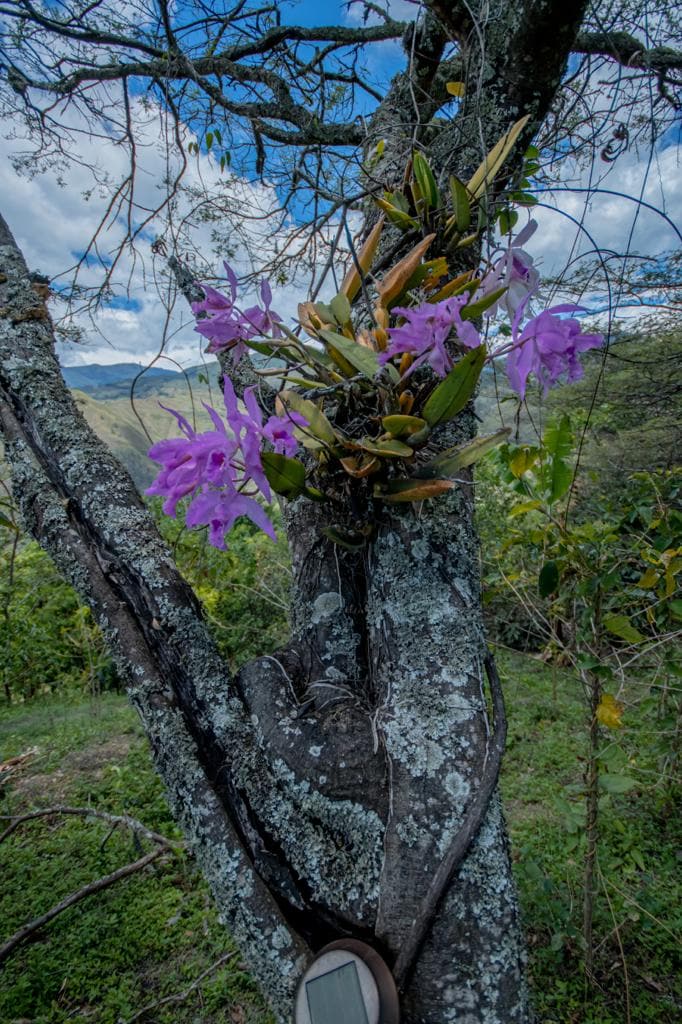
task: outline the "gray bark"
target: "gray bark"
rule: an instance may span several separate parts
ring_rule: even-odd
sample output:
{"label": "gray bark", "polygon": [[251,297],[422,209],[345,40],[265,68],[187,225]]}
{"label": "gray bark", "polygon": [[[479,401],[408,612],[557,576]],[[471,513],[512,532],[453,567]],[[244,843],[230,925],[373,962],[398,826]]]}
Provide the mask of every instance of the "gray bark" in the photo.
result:
{"label": "gray bark", "polygon": [[[50,318],[30,288],[26,266],[4,222],[0,222],[0,422],[24,523],[94,609],[149,737],[173,809],[211,886],[220,911],[280,1021],[290,1018],[294,988],[307,957],[327,942],[348,934],[371,943],[393,963],[437,867],[460,826],[487,763],[490,733],[484,688],[485,643],[482,629],[472,487],[468,479],[437,502],[395,511],[363,497],[340,512],[346,522],[374,520],[377,533],[361,554],[340,550],[321,534],[322,527],[339,521],[339,513],[299,498],[284,510],[294,572],[291,646],[274,656],[256,660],[231,680],[206,630],[197,601],[183,582],[126,473],[88,429],[63,383],[54,354]],[[542,119],[559,80],[584,3],[561,7],[562,23],[546,46],[557,5],[541,0],[520,4],[490,2],[474,27],[464,5],[434,3],[414,50],[417,91],[400,75],[374,118],[370,134],[387,138],[386,166],[401,170],[415,135],[422,140],[439,172],[465,175],[503,131],[523,113]],[[529,1018],[522,943],[503,818],[496,795],[475,840],[446,895],[404,993],[402,1011],[405,1024],[525,1024]],[[460,41],[472,84],[462,116],[448,133],[431,128],[435,91],[449,73],[440,60],[449,33]],[[473,417],[462,416],[449,442],[472,435]],[[414,127],[415,96],[421,125]]]}

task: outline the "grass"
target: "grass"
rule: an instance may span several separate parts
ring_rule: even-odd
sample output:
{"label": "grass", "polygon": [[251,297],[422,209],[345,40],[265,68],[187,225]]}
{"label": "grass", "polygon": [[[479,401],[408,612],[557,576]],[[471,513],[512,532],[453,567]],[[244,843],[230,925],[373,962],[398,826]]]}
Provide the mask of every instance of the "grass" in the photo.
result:
{"label": "grass", "polygon": [[[626,728],[604,752],[610,774],[625,773],[634,781],[627,793],[603,796],[600,865],[603,882],[595,922],[597,950],[595,984],[586,988],[581,968],[580,895],[582,843],[580,791],[584,750],[584,709],[574,678],[531,659],[506,655],[499,658],[508,703],[509,739],[502,786],[511,830],[513,858],[528,939],[530,976],[540,1024],[623,1024],[630,1017],[632,1024],[672,1024],[680,1019],[679,936],[682,931],[679,867],[680,835],[671,786],[661,787],[658,770],[664,726],[660,695],[630,694],[638,703],[626,712]],[[150,868],[60,916],[31,943],[19,948],[5,965],[0,990],[0,1022],[55,1024],[73,1020],[120,1024],[149,1002],[183,990],[208,966],[231,949],[229,938],[218,922],[206,888],[188,860],[180,859]],[[38,752],[0,794],[0,814],[64,802],[131,814],[165,835],[176,835],[139,726],[123,698],[107,695],[93,702],[52,699],[0,711],[0,761],[35,746]],[[0,846],[0,939],[71,891],[140,855],[130,835],[110,832],[105,824],[51,819],[29,823]],[[157,1008],[147,1019],[163,1024],[265,1024],[270,1020],[237,955],[207,979],[183,1003]]]}

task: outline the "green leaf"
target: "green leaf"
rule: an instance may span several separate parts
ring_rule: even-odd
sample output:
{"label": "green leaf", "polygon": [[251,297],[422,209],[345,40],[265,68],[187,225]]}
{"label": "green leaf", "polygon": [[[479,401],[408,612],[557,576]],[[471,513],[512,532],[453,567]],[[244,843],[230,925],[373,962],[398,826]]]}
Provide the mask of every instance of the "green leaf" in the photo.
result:
{"label": "green leaf", "polygon": [[612,614],[604,617],[603,622],[606,629],[614,635],[632,644],[643,642],[646,638],[632,624],[629,618],[624,614]]}
{"label": "green leaf", "polygon": [[423,500],[434,497],[446,492],[454,487],[453,481],[441,479],[435,480],[412,479],[388,481],[382,484],[376,484],[373,489],[374,497],[383,501],[391,503],[404,503]]}
{"label": "green leaf", "polygon": [[455,176],[451,176],[449,180],[451,196],[452,196],[453,210],[452,223],[458,233],[463,234],[468,230],[471,222],[471,211],[468,192],[465,185]]}
{"label": "green leaf", "polygon": [[550,500],[555,501],[564,496],[570,487],[573,476],[573,469],[565,460],[571,453],[573,441],[573,434],[569,417],[565,414],[559,422],[550,424],[546,429],[543,436],[543,445],[550,456],[549,475],[546,482],[550,495]]}
{"label": "green leaf", "polygon": [[511,210],[501,210],[499,217],[499,229],[502,235],[506,235],[510,233],[518,221],[518,212]]}
{"label": "green leaf", "polygon": [[205,144],[208,153],[212,147],[214,137],[212,132],[207,132],[205,139]]}
{"label": "green leaf", "polygon": [[320,334],[329,347],[334,349],[356,369],[372,381],[380,369],[378,354],[370,349],[335,332],[321,329]]}
{"label": "green leaf", "polygon": [[351,306],[346,294],[339,293],[330,301],[329,308],[336,322],[342,326],[349,322],[351,315]]}
{"label": "green leaf", "polygon": [[413,153],[413,173],[422,195],[426,209],[439,207],[441,202],[440,195],[437,185],[429,164],[425,157],[419,152]]}
{"label": "green leaf", "polygon": [[391,440],[374,440],[368,437],[360,439],[357,443],[363,450],[375,455],[383,457],[402,458],[411,458],[415,455],[412,448],[397,439]]}
{"label": "green leaf", "polygon": [[387,432],[397,437],[413,434],[423,429],[426,425],[426,421],[419,417],[403,414],[394,414],[382,418],[382,425]]}
{"label": "green leaf", "polygon": [[295,434],[304,446],[310,448],[321,448],[320,442],[327,445],[333,445],[338,441],[335,432],[331,424],[322,411],[312,401],[303,398],[295,392],[288,390],[283,390],[278,396],[279,401],[287,408],[299,413],[307,419],[309,426],[305,428],[295,428]]}
{"label": "green leaf", "polygon": [[474,303],[470,303],[462,309],[461,316],[463,320],[472,320],[480,316],[498,300],[506,291],[507,286],[495,290],[483,298]]}
{"label": "green leaf", "polygon": [[555,561],[550,560],[544,564],[539,574],[538,581],[538,590],[540,597],[545,598],[551,595],[558,589],[559,583],[559,572],[558,567]]}
{"label": "green leaf", "polygon": [[622,794],[634,788],[637,784],[636,780],[631,777],[609,773],[600,775],[599,780],[599,787],[608,793],[615,794]]}
{"label": "green leaf", "polygon": [[305,467],[303,463],[296,459],[272,452],[264,452],[261,456],[264,472],[269,484],[276,493],[289,498],[293,498],[305,491]]}
{"label": "green leaf", "polygon": [[501,428],[493,434],[475,438],[474,440],[463,445],[447,449],[425,465],[419,468],[415,475],[421,478],[449,478],[458,471],[473,464],[504,441],[510,433],[510,428]]}
{"label": "green leaf", "polygon": [[450,420],[462,410],[473,394],[486,358],[486,346],[481,345],[467,353],[454,367],[447,376],[434,390],[423,407],[423,416],[429,425],[433,426]]}
{"label": "green leaf", "polygon": [[518,504],[509,511],[509,517],[511,518],[533,511],[537,510],[542,508],[542,502],[536,498],[528,501]]}
{"label": "green leaf", "polygon": [[466,186],[475,200],[484,194],[488,186],[494,180],[513,148],[520,134],[530,119],[530,115],[525,115],[512,126],[506,134],[502,136],[484,159]]}

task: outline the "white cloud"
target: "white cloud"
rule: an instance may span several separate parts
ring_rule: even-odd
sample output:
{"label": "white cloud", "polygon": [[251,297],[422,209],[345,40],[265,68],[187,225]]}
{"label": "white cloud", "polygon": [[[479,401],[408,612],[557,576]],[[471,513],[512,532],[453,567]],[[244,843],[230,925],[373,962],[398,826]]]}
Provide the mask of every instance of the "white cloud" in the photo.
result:
{"label": "white cloud", "polygon": [[[112,139],[83,135],[78,138],[79,162],[23,178],[15,172],[12,161],[24,147],[20,139],[10,138],[0,159],[0,190],[3,213],[31,268],[48,275],[58,288],[70,278],[68,272],[88,245],[105,213],[115,187],[128,171],[128,153]],[[165,259],[152,256],[152,238],[166,230],[171,248],[175,231],[162,215],[138,241],[136,253],[124,249],[112,277],[118,297],[114,305],[101,305],[94,314],[77,313],[72,320],[83,332],[86,344],[59,343],[59,355],[65,364],[89,362],[152,361],[163,344],[165,353],[186,366],[201,362],[204,340],[194,332],[191,311],[181,296],[171,313],[166,313],[167,283],[163,278]],[[249,251],[265,264],[285,242],[291,225],[281,212],[273,186],[222,176],[217,162],[203,153],[190,161],[183,184],[195,194],[185,193],[178,198],[172,218],[174,224],[193,212],[198,196],[206,192],[218,196],[225,212],[220,228],[232,227],[237,253],[229,259],[239,276],[253,272]],[[137,144],[138,173],[135,194],[137,220],[161,202],[165,181],[174,174],[179,160],[175,151],[166,147],[161,126],[162,112],[136,102],[133,111]],[[220,260],[213,254],[215,225],[202,216],[200,208],[191,219],[193,255],[202,255],[206,274],[222,274]],[[287,319],[292,318],[309,282],[309,270],[304,270],[295,286],[273,287],[273,307]],[[96,251],[105,261],[113,258],[123,238],[125,207],[109,218],[97,242]],[[102,282],[106,268],[95,259],[80,266],[78,281],[83,286],[96,289]],[[65,307],[58,299],[52,301],[53,318],[60,319]],[[245,306],[253,303],[254,289],[239,295]],[[71,125],[81,129],[85,123],[72,117]],[[93,167],[100,184],[93,184]]]}

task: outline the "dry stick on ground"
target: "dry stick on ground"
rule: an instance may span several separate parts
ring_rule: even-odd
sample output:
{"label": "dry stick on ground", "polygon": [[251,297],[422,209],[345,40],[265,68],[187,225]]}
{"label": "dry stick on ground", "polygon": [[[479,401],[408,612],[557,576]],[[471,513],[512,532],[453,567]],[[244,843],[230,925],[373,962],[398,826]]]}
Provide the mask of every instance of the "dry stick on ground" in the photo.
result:
{"label": "dry stick on ground", "polygon": [[4,961],[16,947],[25,941],[60,914],[72,906],[125,878],[143,869],[155,860],[173,851],[166,846],[155,849],[136,861],[128,864],[72,893],[67,897],[44,914],[23,926],[0,947],[0,964]]}
{"label": "dry stick on ground", "polygon": [[10,820],[11,824],[0,835],[0,844],[6,839],[20,826],[28,821],[48,816],[69,815],[103,820],[114,826],[125,826],[137,834],[163,847],[175,849],[184,848],[186,844],[181,840],[172,840],[147,828],[143,823],[127,815],[115,815],[89,808],[81,808],[62,805],[55,806],[30,812],[20,815],[0,815],[0,820]]}
{"label": "dry stick on ground", "polygon": [[196,990],[202,981],[208,976],[236,955],[236,951],[232,951],[224,954],[214,963],[202,972],[186,989],[179,993],[168,996],[148,1004],[137,1012],[124,1023],[119,1017],[119,1024],[132,1024],[153,1010],[170,1003],[179,1003],[187,999],[192,992]]}

